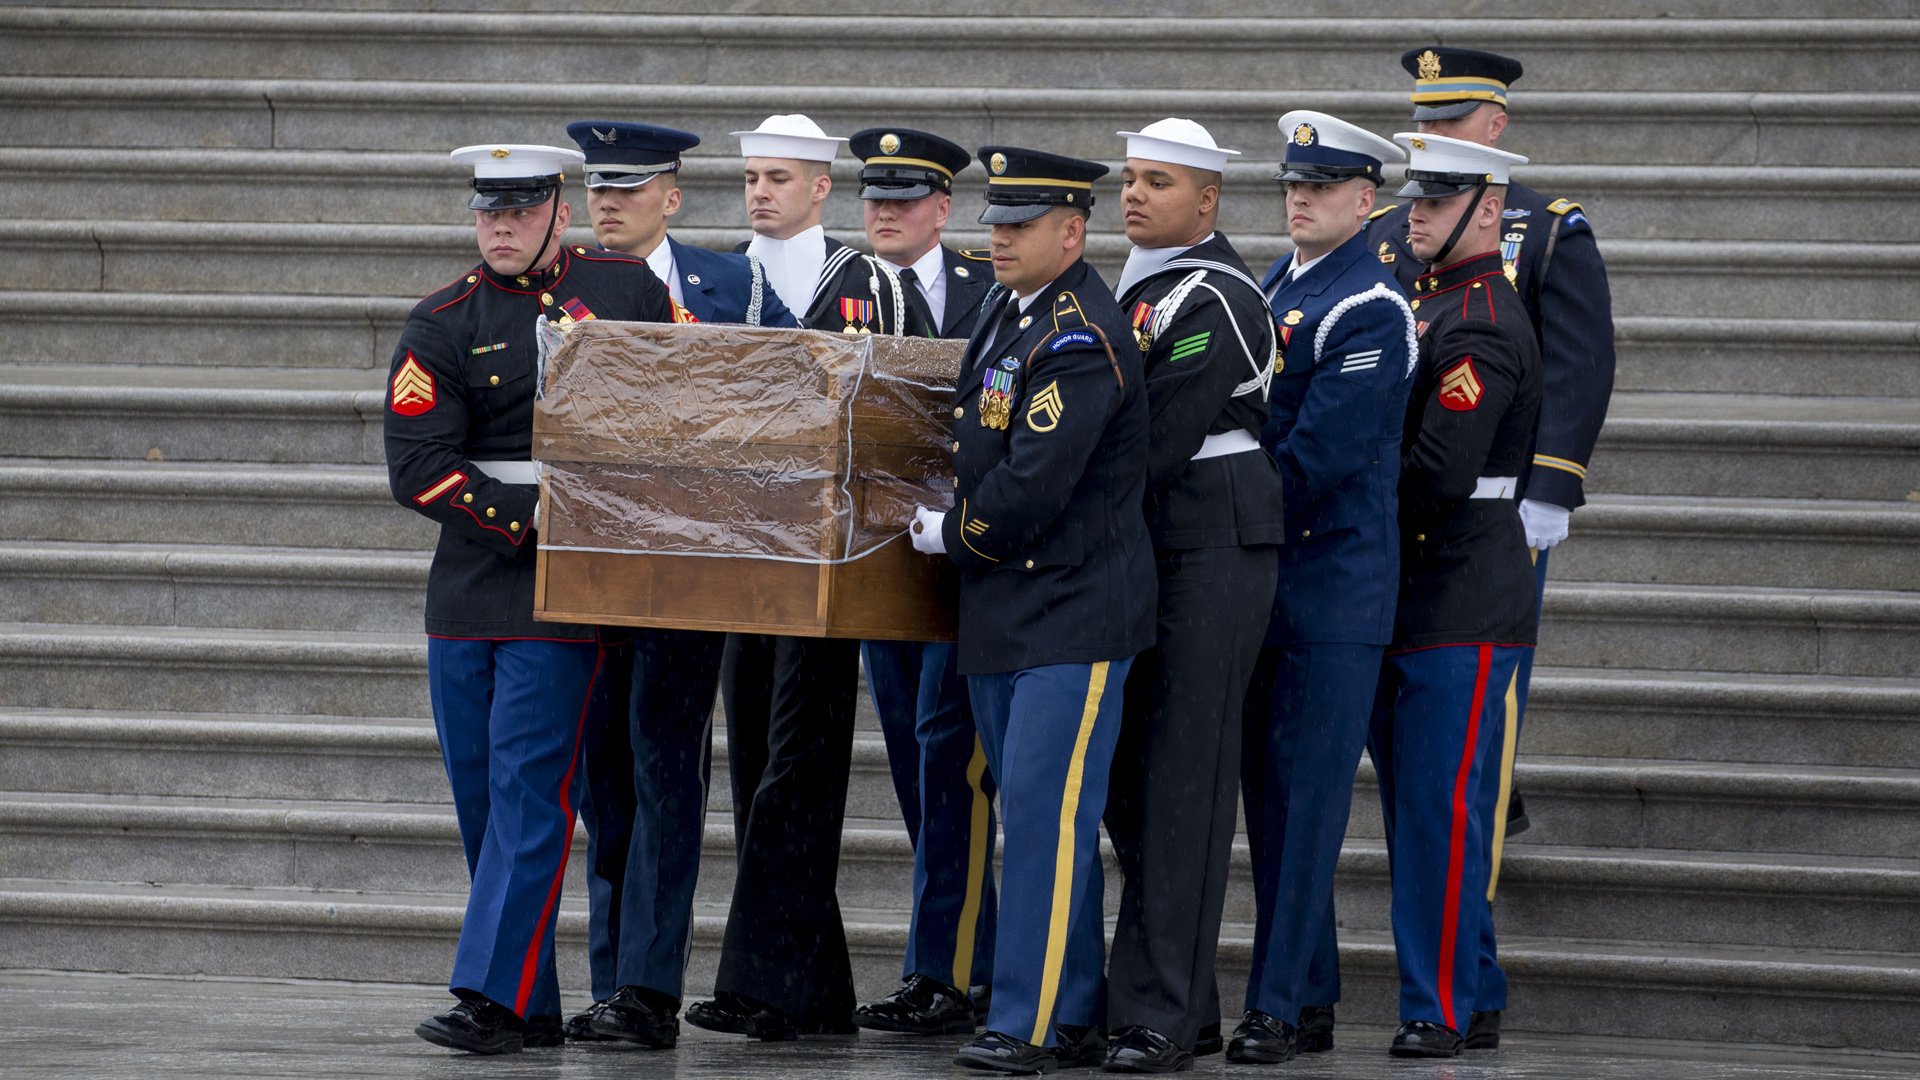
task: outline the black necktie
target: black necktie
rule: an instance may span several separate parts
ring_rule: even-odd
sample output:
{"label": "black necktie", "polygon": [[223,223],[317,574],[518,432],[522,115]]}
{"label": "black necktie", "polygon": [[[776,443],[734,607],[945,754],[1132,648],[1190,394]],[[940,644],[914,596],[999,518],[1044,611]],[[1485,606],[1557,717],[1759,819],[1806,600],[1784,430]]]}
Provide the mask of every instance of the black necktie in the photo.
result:
{"label": "black necktie", "polygon": [[924,336],[938,337],[942,329],[934,320],[926,297],[917,285],[918,277],[914,269],[910,267],[899,271],[898,276],[905,293],[905,301],[907,306],[925,329]]}

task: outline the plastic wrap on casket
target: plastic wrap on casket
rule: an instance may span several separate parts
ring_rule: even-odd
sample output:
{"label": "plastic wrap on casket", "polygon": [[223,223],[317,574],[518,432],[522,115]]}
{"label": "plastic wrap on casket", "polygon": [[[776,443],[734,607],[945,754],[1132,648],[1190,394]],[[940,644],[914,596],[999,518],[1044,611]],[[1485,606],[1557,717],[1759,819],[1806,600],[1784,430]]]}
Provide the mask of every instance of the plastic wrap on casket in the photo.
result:
{"label": "plastic wrap on casket", "polygon": [[840,562],[867,554],[908,528],[916,503],[943,510],[952,507],[950,436],[952,390],[963,342],[701,324],[626,323],[596,320],[575,324],[548,359],[535,415],[532,456],[545,464],[546,496],[540,543],[547,548]]}

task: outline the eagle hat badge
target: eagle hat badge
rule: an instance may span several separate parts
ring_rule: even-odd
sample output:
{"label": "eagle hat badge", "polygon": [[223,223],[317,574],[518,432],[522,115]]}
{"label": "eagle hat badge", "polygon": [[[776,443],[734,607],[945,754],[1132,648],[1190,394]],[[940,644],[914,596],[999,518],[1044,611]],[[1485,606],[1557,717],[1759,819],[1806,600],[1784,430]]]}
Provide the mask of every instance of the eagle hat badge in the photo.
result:
{"label": "eagle hat badge", "polygon": [[605,131],[595,128],[589,128],[590,133],[604,144],[614,144],[620,135],[617,129],[609,129]]}
{"label": "eagle hat badge", "polygon": [[1292,134],[1292,140],[1296,145],[1305,146],[1314,145],[1317,139],[1317,132],[1311,124],[1302,123],[1297,125]]}
{"label": "eagle hat badge", "polygon": [[902,144],[897,134],[891,133],[885,133],[879,140],[879,149],[885,154],[894,154],[898,152]]}
{"label": "eagle hat badge", "polygon": [[1434,50],[1428,49],[1417,58],[1418,75],[1420,79],[1427,80],[1437,79],[1441,74],[1441,59]]}
{"label": "eagle hat badge", "polygon": [[497,159],[504,159],[510,156],[511,150],[504,148],[497,148],[491,151],[491,156]]}
{"label": "eagle hat badge", "polygon": [[1007,159],[1003,153],[996,152],[989,158],[989,166],[992,172],[996,175],[1004,174],[1008,166]]}

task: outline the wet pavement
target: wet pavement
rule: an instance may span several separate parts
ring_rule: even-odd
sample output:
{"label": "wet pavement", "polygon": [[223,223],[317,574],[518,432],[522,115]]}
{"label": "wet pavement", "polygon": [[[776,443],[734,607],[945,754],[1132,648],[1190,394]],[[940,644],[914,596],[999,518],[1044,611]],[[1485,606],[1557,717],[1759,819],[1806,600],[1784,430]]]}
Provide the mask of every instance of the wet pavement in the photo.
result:
{"label": "wet pavement", "polygon": [[[623,1080],[733,1078],[800,1080],[913,1077],[978,1078],[987,1075],[954,1068],[949,1058],[957,1038],[926,1040],[874,1034],[767,1045],[685,1028],[677,1051],[657,1052],[576,1046],[490,1059],[451,1054],[413,1037],[412,1024],[452,1002],[443,991],[428,987],[0,972],[0,1075],[9,1080],[80,1080],[84,1078],[418,1078],[422,1080]],[[1201,1061],[1195,1076],[1252,1077],[1267,1074],[1298,1080],[1568,1080],[1738,1080],[1819,1076],[1863,1080],[1920,1075],[1920,1056],[1892,1055],[1511,1035],[1502,1049],[1439,1062],[1397,1061],[1385,1054],[1390,1031],[1342,1027],[1337,1050],[1279,1066],[1235,1067],[1214,1056]]]}

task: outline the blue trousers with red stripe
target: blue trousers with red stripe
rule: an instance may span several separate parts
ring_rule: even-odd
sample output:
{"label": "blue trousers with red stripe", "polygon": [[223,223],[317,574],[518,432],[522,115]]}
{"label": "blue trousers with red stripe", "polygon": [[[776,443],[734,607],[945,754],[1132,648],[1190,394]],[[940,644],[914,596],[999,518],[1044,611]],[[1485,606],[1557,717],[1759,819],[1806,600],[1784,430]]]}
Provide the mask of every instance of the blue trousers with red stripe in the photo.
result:
{"label": "blue trousers with red stripe", "polygon": [[1004,838],[1000,901],[987,1029],[1037,1045],[1055,1045],[1054,1024],[1095,1025],[1104,1022],[1104,882],[1098,830],[1107,801],[1108,773],[1121,728],[1124,684],[1132,659],[1123,660],[1046,666],[1010,672],[967,676],[972,705],[990,770],[999,784]]}
{"label": "blue trousers with red stripe", "polygon": [[479,994],[524,1016],[559,1015],[560,1000],[554,962],[554,930],[581,780],[581,747],[584,730],[606,706],[602,677],[604,648],[595,642],[543,640],[481,640],[430,638],[428,652],[430,693],[439,740],[454,799],[472,883],[449,988],[463,998]]}
{"label": "blue trousers with red stripe", "polygon": [[964,990],[990,979],[997,902],[992,867],[995,788],[973,718],[965,679],[957,673],[957,645],[944,642],[864,641],[861,656],[886,744],[895,790],[914,850],[913,909],[902,978],[918,974]]}
{"label": "blue trousers with red stripe", "polygon": [[1368,742],[1379,779],[1392,880],[1392,920],[1400,977],[1400,1020],[1427,1021],[1463,1031],[1478,1001],[1483,932],[1490,937],[1485,896],[1488,882],[1487,831],[1480,790],[1485,767],[1499,767],[1489,750],[1503,728],[1506,698],[1528,647],[1471,644],[1389,653],[1382,668]]}

